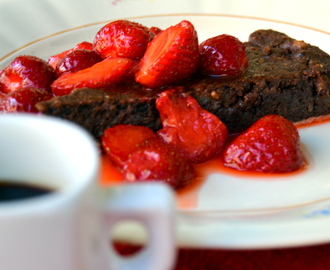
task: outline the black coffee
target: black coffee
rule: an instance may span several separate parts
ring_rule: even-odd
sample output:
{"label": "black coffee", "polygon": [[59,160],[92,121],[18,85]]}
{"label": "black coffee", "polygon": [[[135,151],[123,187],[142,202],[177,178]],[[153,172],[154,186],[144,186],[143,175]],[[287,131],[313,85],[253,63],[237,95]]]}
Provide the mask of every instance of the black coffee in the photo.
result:
{"label": "black coffee", "polygon": [[54,191],[52,189],[34,185],[32,185],[25,183],[15,183],[7,181],[1,181],[0,179],[0,202],[11,201],[25,199],[34,197],[38,196],[42,196],[50,193]]}

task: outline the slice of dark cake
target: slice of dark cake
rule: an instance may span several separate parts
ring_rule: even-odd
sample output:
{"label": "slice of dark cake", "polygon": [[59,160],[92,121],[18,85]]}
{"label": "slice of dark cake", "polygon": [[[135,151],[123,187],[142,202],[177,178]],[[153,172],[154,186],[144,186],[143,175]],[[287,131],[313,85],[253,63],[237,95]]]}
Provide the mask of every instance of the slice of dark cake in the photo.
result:
{"label": "slice of dark cake", "polygon": [[[330,114],[330,56],[318,48],[302,41],[295,40],[282,33],[271,30],[258,30],[250,35],[249,41],[245,43],[249,66],[244,74],[236,78],[220,77],[215,78],[195,76],[186,81],[181,86],[195,98],[203,108],[217,115],[227,126],[230,132],[237,132],[245,129],[261,117],[268,114],[278,114],[294,122],[317,116]],[[147,126],[155,130],[159,129],[161,125],[155,103],[160,90],[145,89],[141,86],[135,84],[128,87],[120,87],[108,91],[88,89],[80,89],[67,96],[57,97],[49,101],[37,103],[37,107],[42,113],[67,119],[77,123],[90,131],[96,138],[100,137],[106,128],[120,123],[142,125]]]}

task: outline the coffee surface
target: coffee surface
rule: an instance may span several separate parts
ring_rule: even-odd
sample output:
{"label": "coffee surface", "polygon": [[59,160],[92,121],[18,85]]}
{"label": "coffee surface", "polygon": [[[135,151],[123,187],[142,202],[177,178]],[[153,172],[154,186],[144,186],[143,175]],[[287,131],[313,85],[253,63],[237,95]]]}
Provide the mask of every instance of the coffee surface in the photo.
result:
{"label": "coffee surface", "polygon": [[50,193],[54,191],[51,188],[34,185],[32,184],[12,182],[3,180],[0,180],[0,202],[4,202],[11,201],[26,199],[45,195]]}

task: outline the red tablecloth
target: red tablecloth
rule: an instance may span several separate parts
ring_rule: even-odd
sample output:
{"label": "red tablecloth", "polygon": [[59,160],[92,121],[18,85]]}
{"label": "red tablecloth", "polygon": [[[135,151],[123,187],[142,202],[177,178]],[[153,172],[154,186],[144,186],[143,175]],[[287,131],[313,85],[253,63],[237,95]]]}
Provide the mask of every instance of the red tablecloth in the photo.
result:
{"label": "red tablecloth", "polygon": [[[320,245],[296,248],[274,249],[252,250],[228,250],[194,249],[178,249],[178,257],[175,266],[172,270],[258,270],[324,270],[330,270],[330,244],[326,245]],[[117,244],[117,247],[120,252],[125,254],[129,254],[138,248],[123,244]]]}

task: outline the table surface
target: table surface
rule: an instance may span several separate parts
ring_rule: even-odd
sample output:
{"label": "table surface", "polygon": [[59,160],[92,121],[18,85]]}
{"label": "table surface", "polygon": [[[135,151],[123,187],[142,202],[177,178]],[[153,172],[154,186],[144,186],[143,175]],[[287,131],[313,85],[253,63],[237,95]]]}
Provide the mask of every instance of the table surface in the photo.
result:
{"label": "table surface", "polygon": [[[294,248],[276,249],[248,250],[203,249],[178,249],[178,254],[176,262],[171,270],[258,270],[289,270],[326,270],[330,269],[330,258],[329,254],[330,250],[330,244]],[[116,247],[119,252],[124,255],[130,255],[138,251],[140,247],[128,245],[123,243],[117,243]]]}

